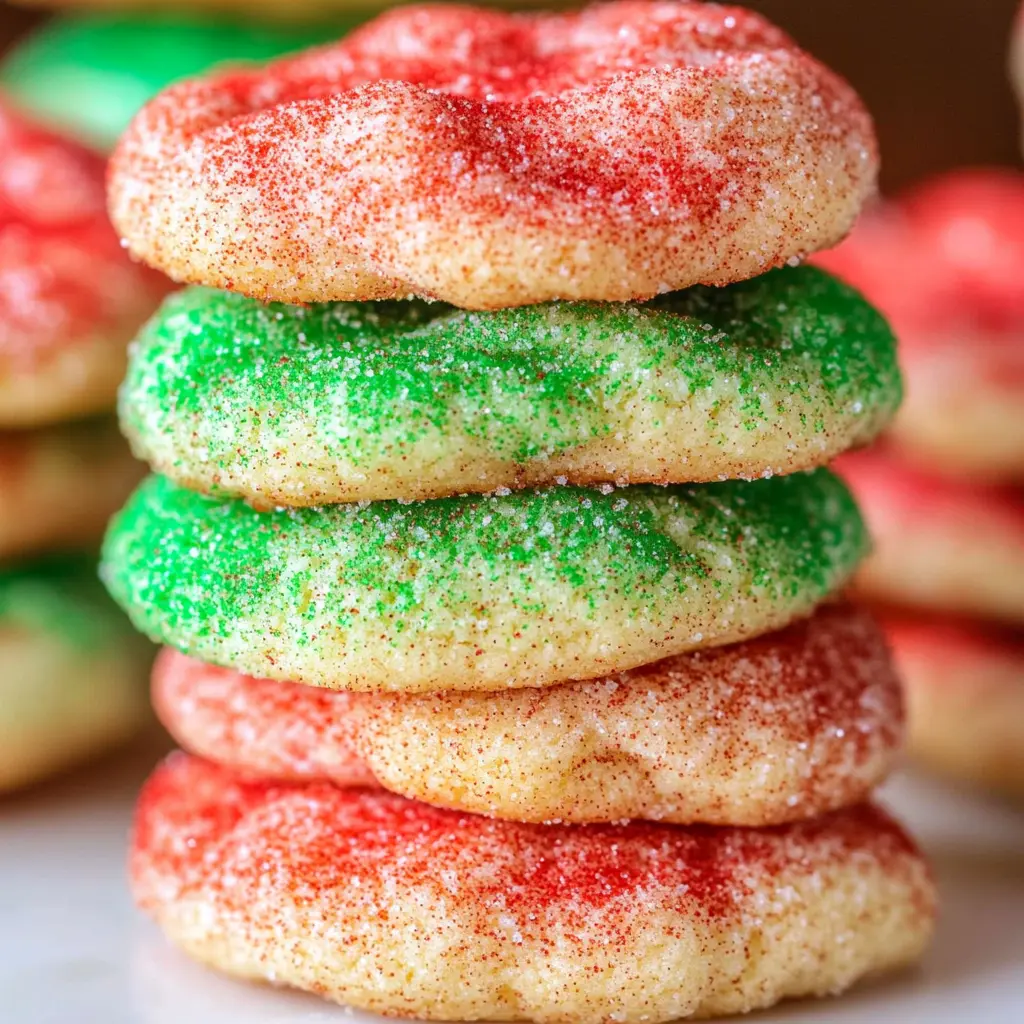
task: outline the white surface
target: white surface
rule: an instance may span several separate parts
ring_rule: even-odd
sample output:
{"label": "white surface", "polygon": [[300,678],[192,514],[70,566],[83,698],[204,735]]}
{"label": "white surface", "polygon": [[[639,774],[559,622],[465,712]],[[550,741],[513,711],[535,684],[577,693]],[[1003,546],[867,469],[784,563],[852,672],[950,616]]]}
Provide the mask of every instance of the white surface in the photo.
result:
{"label": "white surface", "polygon": [[[315,1024],[343,1018],[372,1022],[380,1018],[346,1011],[309,997],[234,983],[202,970],[168,947],[154,928],[130,907],[123,879],[125,837],[134,792],[152,759],[152,755],[110,765],[0,803],[0,1022],[8,1024]],[[1024,1021],[1024,811],[986,802],[914,779],[900,779],[886,790],[886,800],[916,832],[935,862],[945,905],[938,940],[922,969],[828,1002],[788,1004],[747,1022],[794,1021],[821,1024],[941,1024],[974,1020],[995,1024]]]}

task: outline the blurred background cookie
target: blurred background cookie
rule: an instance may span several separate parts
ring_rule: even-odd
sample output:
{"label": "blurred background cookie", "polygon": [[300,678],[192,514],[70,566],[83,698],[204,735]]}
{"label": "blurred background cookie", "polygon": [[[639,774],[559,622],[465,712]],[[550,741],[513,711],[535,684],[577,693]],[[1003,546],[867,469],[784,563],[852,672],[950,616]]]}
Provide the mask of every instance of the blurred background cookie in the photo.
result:
{"label": "blurred background cookie", "polygon": [[[0,790],[28,784],[125,741],[147,721],[144,674],[149,649],[138,641],[97,582],[94,552],[108,517],[140,478],[140,468],[120,438],[111,414],[130,339],[170,287],[162,277],[130,262],[106,217],[103,160],[84,147],[28,120],[4,99],[0,103],[0,705]],[[62,560],[23,564],[23,557],[59,550],[70,553]]]}
{"label": "blurred background cookie", "polygon": [[978,617],[1024,626],[1024,501],[1019,490],[1008,486],[978,485],[927,472],[899,455],[896,445],[887,448],[843,456],[836,464],[863,506],[875,546],[874,554],[858,575],[861,592],[875,602]]}
{"label": "blurred background cookie", "polygon": [[966,781],[1018,799],[1024,798],[1024,632],[948,617],[891,613],[883,619],[907,695],[913,751],[923,764],[949,778]]}
{"label": "blurred background cookie", "polygon": [[907,457],[943,475],[983,480],[1024,482],[1024,172],[996,168],[953,172],[922,184],[867,214],[843,245],[814,259],[860,290],[886,315],[899,340],[899,358],[907,380],[905,400],[890,431],[894,445]]}
{"label": "blurred background cookie", "polygon": [[27,121],[8,104],[0,100],[0,427],[34,427],[111,409],[125,368],[128,342],[170,287],[164,278],[129,260],[106,216],[104,160],[81,146]]}
{"label": "blurred background cookie", "polygon": [[103,592],[95,576],[95,564],[91,559],[69,557],[0,568],[0,791],[23,786],[126,741],[149,720],[145,689],[140,684],[150,653],[146,643],[140,643],[124,617]]}
{"label": "blurred background cookie", "polygon": [[121,505],[141,478],[144,468],[132,458],[112,417],[61,424],[31,431],[0,431],[0,561],[46,550],[96,548],[112,511]]}
{"label": "blurred background cookie", "polygon": [[861,594],[894,609],[892,643],[907,684],[911,750],[923,763],[949,776],[1008,792],[1015,791],[1019,764],[1013,752],[1024,689],[1019,650],[1024,634],[1024,172],[1006,168],[953,171],[878,206],[840,247],[815,259],[861,291],[886,313],[897,336],[907,398],[878,450],[843,456],[837,465],[861,502],[878,546],[857,578]]}
{"label": "blurred background cookie", "polygon": [[100,151],[109,151],[140,107],[164,86],[218,64],[264,60],[333,39],[357,21],[356,16],[336,17],[321,26],[285,27],[214,12],[190,11],[170,5],[162,10],[61,14],[38,26],[0,59],[0,88],[20,109],[41,122]]}

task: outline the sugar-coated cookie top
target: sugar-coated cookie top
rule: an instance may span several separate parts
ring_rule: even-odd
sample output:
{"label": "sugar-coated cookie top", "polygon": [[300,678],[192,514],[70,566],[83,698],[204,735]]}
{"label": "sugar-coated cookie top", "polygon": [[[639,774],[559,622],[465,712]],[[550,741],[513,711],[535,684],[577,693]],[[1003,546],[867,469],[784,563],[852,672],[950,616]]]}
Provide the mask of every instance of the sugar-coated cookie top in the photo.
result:
{"label": "sugar-coated cookie top", "polygon": [[[808,588],[822,596],[832,589],[838,565],[854,566],[867,543],[854,503],[840,481],[825,469],[810,473],[753,482],[736,481],[687,487],[636,487],[606,492],[570,487],[492,496],[465,496],[410,503],[392,501],[258,512],[241,501],[207,498],[155,476],[144,482],[111,525],[107,540],[106,578],[118,596],[215,629],[229,629],[278,588],[301,601],[306,593],[310,616],[326,608],[339,624],[359,628],[364,616],[377,614],[393,622],[399,634],[415,622],[428,623],[435,610],[462,601],[481,581],[518,580],[519,593],[511,595],[525,611],[533,611],[531,593],[551,579],[586,597],[591,606],[635,588],[667,603],[699,581],[721,575],[723,590],[740,560],[746,565],[742,583],[765,600]],[[373,598],[373,604],[350,608],[353,587]],[[335,581],[330,564],[336,556],[345,570]],[[198,582],[203,575],[218,584],[204,589]]]}
{"label": "sugar-coated cookie top", "polygon": [[415,293],[475,308],[495,308],[556,298],[629,299],[700,283],[742,280],[841,238],[874,183],[877,161],[871,121],[850,86],[798,49],[785,34],[749,10],[714,5],[623,0],[566,14],[512,15],[459,6],[409,7],[388,12],[336,44],[253,71],[218,74],[164,92],[137,117],[114,157],[111,180],[111,213],[134,252],[177,278],[287,301],[397,297]]}
{"label": "sugar-coated cookie top", "polygon": [[[709,916],[731,916],[751,883],[766,881],[805,857],[822,866],[856,857],[859,850],[893,867],[915,851],[911,842],[881,810],[867,805],[789,825],[758,829],[668,826],[655,824],[556,826],[521,824],[443,810],[386,793],[343,789],[327,784],[288,785],[248,781],[223,768],[178,753],[159,767],[143,789],[135,820],[133,852],[137,886],[152,900],[147,884],[162,880],[165,897],[176,888],[185,895],[194,884],[218,888],[222,899],[260,885],[259,875],[299,880],[313,892],[328,893],[355,875],[372,896],[394,899],[409,886],[421,886],[478,907],[482,916],[499,901],[512,914],[557,912],[583,924],[602,907],[619,900],[676,892],[681,906],[690,905]],[[230,841],[232,870],[222,877],[207,851]],[[256,843],[262,857],[250,858],[234,844]],[[295,840],[303,835],[316,836],[314,844]]]}
{"label": "sugar-coated cookie top", "polygon": [[[260,99],[263,104],[284,103],[339,93],[375,81],[401,81],[487,104],[515,104],[600,85],[628,73],[718,65],[726,57],[795,48],[790,37],[750,9],[699,3],[650,3],[643,0],[622,0],[573,13],[511,16],[491,10],[458,5],[430,4],[386,13],[342,43],[278,62],[271,68],[271,91]],[[243,96],[254,88],[267,91],[267,83],[254,75],[223,78],[223,86]]]}
{"label": "sugar-coated cookie top", "polygon": [[857,293],[813,267],[787,268],[723,289],[697,287],[641,304],[561,303],[477,313],[421,303],[342,303],[313,306],[266,305],[229,293],[194,288],[173,294],[135,344],[121,398],[122,423],[141,456],[186,485],[274,504],[312,505],[340,500],[428,497],[534,481],[569,476],[593,445],[604,445],[617,469],[600,480],[646,479],[635,446],[665,449],[659,481],[754,477],[819,464],[849,445],[866,443],[893,413],[901,394],[894,339],[883,319]]}
{"label": "sugar-coated cookie top", "polygon": [[210,499],[156,477],[144,483],[111,524],[104,546],[103,576],[113,594],[147,635],[210,662],[265,676],[345,689],[378,690],[501,689],[593,677],[692,649],[768,632],[806,614],[849,579],[868,544],[853,498],[826,469],[767,480],[670,487],[630,487],[608,493],[572,487],[406,503],[387,501],[258,512],[241,501]]}

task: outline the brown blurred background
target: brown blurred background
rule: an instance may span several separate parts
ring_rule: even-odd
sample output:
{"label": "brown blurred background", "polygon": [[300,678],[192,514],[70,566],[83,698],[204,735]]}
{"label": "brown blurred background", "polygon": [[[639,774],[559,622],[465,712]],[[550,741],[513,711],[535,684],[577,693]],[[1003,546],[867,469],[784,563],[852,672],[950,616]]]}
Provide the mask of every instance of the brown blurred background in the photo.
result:
{"label": "brown blurred background", "polygon": [[[805,47],[849,78],[862,94],[877,120],[883,155],[883,189],[892,191],[933,172],[965,164],[1018,163],[1017,118],[1006,75],[1008,37],[1018,0],[747,0],[746,6],[757,9],[787,29]],[[15,8],[0,6],[0,48],[32,25],[37,16]]]}
{"label": "brown blurred background", "polygon": [[876,118],[883,157],[882,187],[890,192],[931,173],[966,164],[1019,163],[1017,114],[1006,74],[1009,33],[1019,0],[757,0],[747,3],[784,27],[806,48],[852,81]]}

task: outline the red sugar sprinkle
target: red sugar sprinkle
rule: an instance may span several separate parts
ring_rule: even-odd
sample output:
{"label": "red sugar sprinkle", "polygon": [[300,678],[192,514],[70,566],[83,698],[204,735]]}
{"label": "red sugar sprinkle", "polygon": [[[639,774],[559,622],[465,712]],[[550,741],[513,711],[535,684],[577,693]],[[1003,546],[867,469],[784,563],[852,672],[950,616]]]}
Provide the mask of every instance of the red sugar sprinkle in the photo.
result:
{"label": "red sugar sprinkle", "polygon": [[695,67],[715,65],[728,55],[793,48],[792,40],[781,30],[746,9],[713,5],[624,2],[599,5],[580,13],[512,16],[496,11],[462,6],[429,5],[389,11],[334,45],[274,63],[271,84],[251,72],[223,76],[221,88],[236,95],[243,106],[255,108],[331,95],[376,81],[402,81],[478,102],[509,104],[554,96],[567,90],[596,86],[624,73],[683,63]]}
{"label": "red sugar sprinkle", "polygon": [[566,296],[622,300],[702,281],[721,284],[760,272],[841,238],[873,184],[877,160],[871,122],[853,91],[760,17],[739,7],[624,0],[565,15],[520,15],[444,6],[396,9],[335,44],[255,70],[224,73],[169,89],[138,116],[112,161],[111,205],[115,221],[137,253],[175,276],[284,300],[371,298],[417,292],[485,308]]}
{"label": "red sugar sprinkle", "polygon": [[203,663],[166,647],[154,663],[152,697],[158,716],[182,744],[253,776],[280,779],[308,779],[327,778],[344,785],[375,786],[373,775],[355,751],[352,710],[361,695],[289,683],[255,679],[235,671]]}
{"label": "red sugar sprinkle", "polygon": [[138,807],[133,838],[132,869],[136,896],[144,908],[199,890],[243,919],[250,904],[266,904],[268,886],[314,898],[358,886],[361,899],[387,902],[413,886],[425,886],[484,909],[500,902],[515,914],[557,909],[563,920],[585,919],[590,912],[622,897],[641,899],[656,893],[660,900],[712,916],[728,916],[753,884],[763,884],[785,867],[840,862],[862,851],[892,864],[913,850],[912,844],[884,813],[867,805],[791,825],[759,830],[634,824],[622,826],[531,826],[440,810],[388,794],[336,788],[329,784],[285,785],[244,781],[229,771],[183,754],[166,760],[145,786]]}

